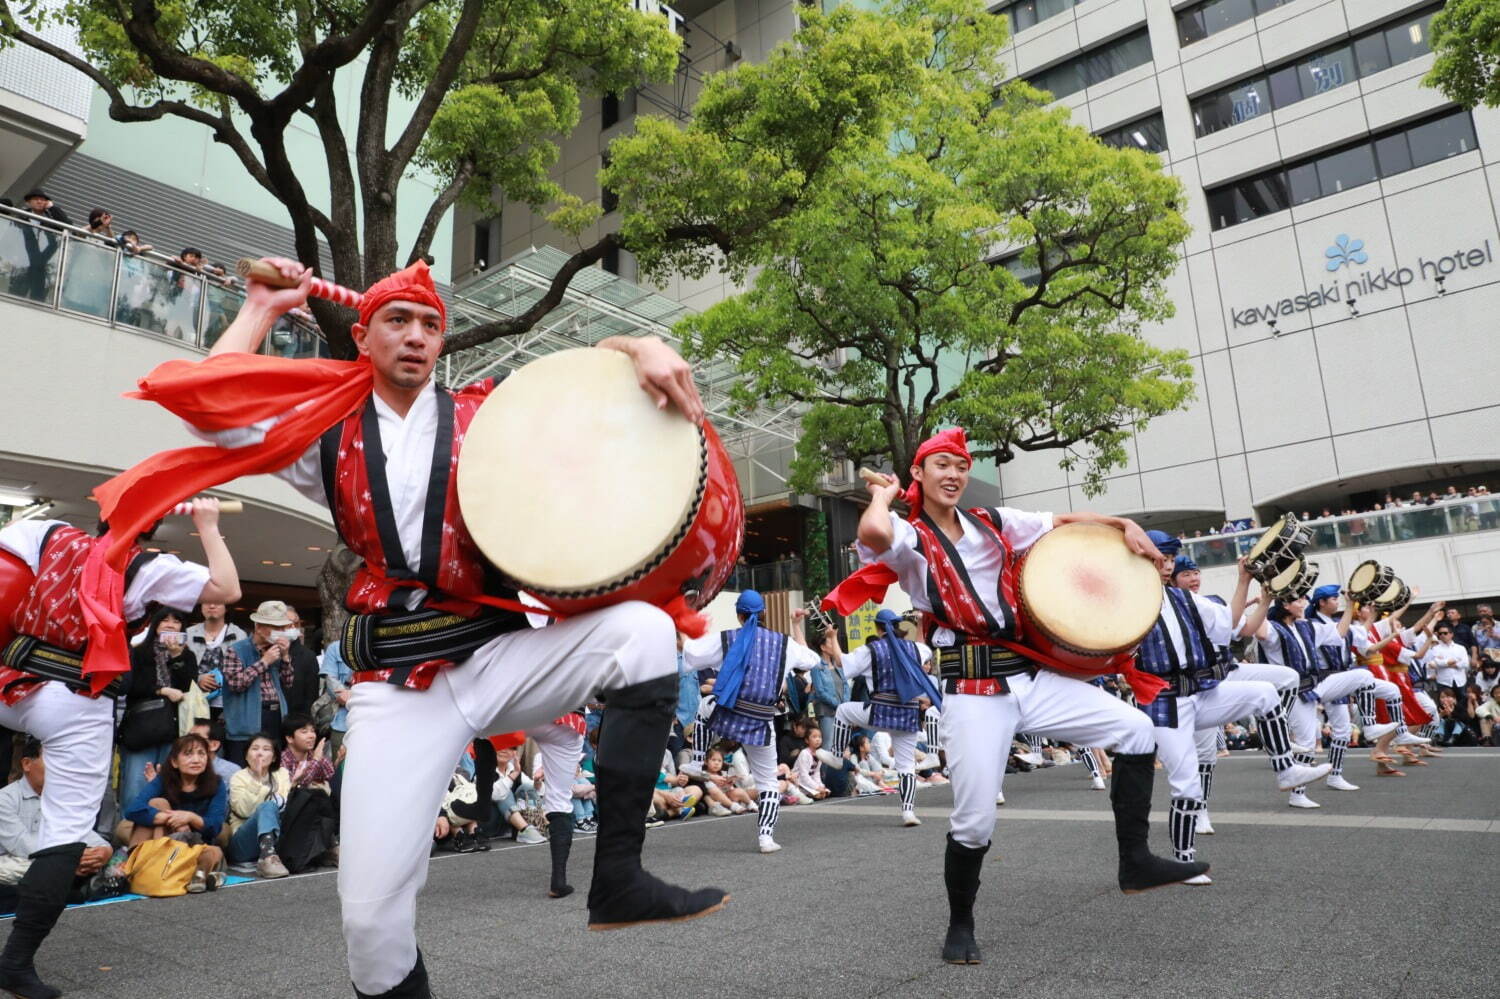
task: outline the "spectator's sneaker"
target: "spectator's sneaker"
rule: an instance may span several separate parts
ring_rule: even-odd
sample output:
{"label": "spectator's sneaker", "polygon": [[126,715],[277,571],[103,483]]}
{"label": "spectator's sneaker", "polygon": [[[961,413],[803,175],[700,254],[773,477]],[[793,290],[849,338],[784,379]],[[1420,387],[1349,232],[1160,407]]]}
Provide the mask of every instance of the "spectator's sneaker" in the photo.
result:
{"label": "spectator's sneaker", "polygon": [[491,848],[489,837],[477,830],[469,835],[475,852],[489,852]]}
{"label": "spectator's sneaker", "polygon": [[1384,736],[1396,731],[1397,725],[1392,721],[1391,723],[1368,725],[1361,730],[1361,734],[1366,741],[1373,743]]}
{"label": "spectator's sneaker", "polygon": [[731,814],[736,815],[744,814],[748,809],[743,803],[737,802],[733,802],[730,807]]}
{"label": "spectator's sneaker", "polygon": [[117,897],[129,891],[129,881],[127,877],[112,875],[102,872],[90,878],[87,884],[85,895],[86,901],[96,901],[109,898]]}
{"label": "spectator's sneaker", "polygon": [[335,867],[339,867],[339,847],[336,843],[318,857],[317,862],[319,866]]}
{"label": "spectator's sneaker", "polygon": [[205,890],[209,892],[215,891],[226,883],[227,878],[224,872],[216,870],[207,873],[205,877]]}
{"label": "spectator's sneaker", "polygon": [[1028,753],[1018,754],[1016,758],[1021,761],[1026,763],[1033,767],[1040,767],[1048,762],[1040,753],[1032,752],[1026,752]]}
{"label": "spectator's sneaker", "polygon": [[1106,782],[1102,776],[1094,776],[1091,780],[1091,789],[1100,791],[1107,790]]}
{"label": "spectator's sneaker", "polygon": [[918,826],[922,823],[913,810],[903,810],[901,818],[903,826],[910,827]]}
{"label": "spectator's sneaker", "polygon": [[186,891],[193,894],[202,893],[208,890],[207,885],[207,880],[205,872],[199,870],[194,872],[188,885]]}
{"label": "spectator's sneaker", "polygon": [[1312,809],[1321,808],[1320,804],[1313,801],[1303,791],[1293,791],[1289,796],[1288,803],[1290,807],[1305,809]]}
{"label": "spectator's sneaker", "polygon": [[[1328,775],[1332,768],[1330,764],[1325,763],[1314,766],[1293,764],[1276,774],[1277,787],[1281,790],[1290,791],[1295,788],[1308,785]],[[1335,778],[1330,776],[1327,781],[1328,786],[1333,787]]]}
{"label": "spectator's sneaker", "polygon": [[1327,778],[1325,784],[1328,788],[1341,791],[1358,791],[1359,787],[1346,779],[1341,775],[1332,775]]}
{"label": "spectator's sneaker", "polygon": [[760,835],[758,838],[758,851],[763,854],[768,854],[776,852],[782,849],[781,845],[775,841],[773,837],[769,835]]}
{"label": "spectator's sneaker", "polygon": [[475,852],[475,845],[472,837],[468,832],[461,830],[456,830],[453,835],[453,848],[454,852],[462,854]]}
{"label": "spectator's sneaker", "polygon": [[1400,746],[1426,745],[1430,744],[1431,740],[1417,735],[1408,730],[1400,734],[1393,740],[1393,744]]}
{"label": "spectator's sneaker", "polygon": [[694,809],[689,807],[684,806],[678,810],[678,812],[675,818],[680,821],[685,821],[691,818],[694,813]]}
{"label": "spectator's sneaker", "polygon": [[256,876],[263,879],[274,879],[288,876],[289,872],[280,859],[275,853],[271,853],[257,861],[255,869]]}
{"label": "spectator's sneaker", "polygon": [[645,825],[648,829],[660,827],[665,825],[665,820],[653,813],[648,815]]}
{"label": "spectator's sneaker", "polygon": [[533,826],[528,826],[524,829],[519,831],[516,837],[516,843],[526,845],[534,845],[546,842],[546,837],[538,830]]}
{"label": "spectator's sneaker", "polygon": [[1213,835],[1215,831],[1210,820],[1207,808],[1197,813],[1195,821],[1195,833],[1198,835]]}
{"label": "spectator's sneaker", "polygon": [[707,807],[708,815],[716,817],[726,817],[735,814],[731,809],[717,802],[710,802]]}

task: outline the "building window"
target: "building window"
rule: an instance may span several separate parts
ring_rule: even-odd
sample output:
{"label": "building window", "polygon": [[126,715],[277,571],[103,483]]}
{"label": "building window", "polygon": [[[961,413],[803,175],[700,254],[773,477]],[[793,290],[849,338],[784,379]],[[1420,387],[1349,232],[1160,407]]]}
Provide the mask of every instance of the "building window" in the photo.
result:
{"label": "building window", "polygon": [[1012,34],[1024,30],[1044,21],[1067,12],[1086,0],[1020,0],[995,13],[1008,16]]}
{"label": "building window", "polygon": [[614,93],[607,93],[602,97],[601,115],[601,130],[610,128],[621,120],[621,103],[618,95]]}
{"label": "building window", "polygon": [[1288,165],[1206,191],[1212,229],[1219,230],[1320,198],[1326,197],[1425,165],[1478,149],[1473,122],[1470,112],[1459,109],[1360,139]]}
{"label": "building window", "polygon": [[611,244],[605,251],[600,261],[600,266],[604,271],[619,276],[621,263],[621,252],[617,245]]}
{"label": "building window", "polygon": [[1107,145],[1122,148],[1136,148],[1155,153],[1165,152],[1168,148],[1162,115],[1159,111],[1151,115],[1097,134],[1097,138]]}
{"label": "building window", "polygon": [[[606,215],[617,210],[619,199],[617,192],[601,184],[600,201],[602,210]],[[601,170],[606,169],[611,165],[611,158],[607,152],[601,155]]]}
{"label": "building window", "polygon": [[1180,43],[1185,46],[1204,39],[1226,29],[1291,2],[1291,0],[1206,0],[1176,12]]}
{"label": "building window", "polygon": [[1152,61],[1148,29],[1142,28],[1131,34],[1104,44],[1026,78],[1031,85],[1050,92],[1055,99],[1065,97]]}
{"label": "building window", "polygon": [[486,270],[490,262],[490,250],[492,221],[487,219],[475,222],[473,226],[473,265],[476,272]]}
{"label": "building window", "polygon": [[1190,102],[1197,136],[1201,137],[1283,107],[1338,88],[1376,72],[1416,58],[1430,51],[1430,19],[1441,7],[1437,5],[1352,39],[1223,87]]}

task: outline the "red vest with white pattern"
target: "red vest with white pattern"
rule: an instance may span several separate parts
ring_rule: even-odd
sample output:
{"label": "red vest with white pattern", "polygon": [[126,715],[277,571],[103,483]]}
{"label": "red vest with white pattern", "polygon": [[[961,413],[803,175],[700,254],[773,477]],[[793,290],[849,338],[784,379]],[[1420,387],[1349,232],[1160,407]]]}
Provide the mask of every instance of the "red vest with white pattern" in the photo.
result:
{"label": "red vest with white pattern", "polygon": [[[70,525],[60,524],[50,528],[44,538],[34,583],[12,618],[12,625],[19,634],[30,636],[55,647],[76,653],[83,649],[87,639],[87,630],[79,597],[79,584],[94,537]],[[142,554],[138,548],[133,548],[130,557],[132,570],[136,569],[135,560]]]}
{"label": "red vest with white pattern", "polygon": [[426,607],[473,618],[486,609],[469,598],[484,594],[515,598],[516,594],[499,583],[466,529],[457,498],[457,463],[464,437],[476,412],[496,382],[487,380],[454,393],[437,387],[438,425],[422,533],[420,572],[415,572],[407,565],[396,529],[373,398],[358,412],[324,434],[320,446],[322,474],[334,524],[344,543],[364,560],[346,595],[346,606],[355,613],[375,614],[391,609],[405,610],[405,596],[413,589],[427,590]]}

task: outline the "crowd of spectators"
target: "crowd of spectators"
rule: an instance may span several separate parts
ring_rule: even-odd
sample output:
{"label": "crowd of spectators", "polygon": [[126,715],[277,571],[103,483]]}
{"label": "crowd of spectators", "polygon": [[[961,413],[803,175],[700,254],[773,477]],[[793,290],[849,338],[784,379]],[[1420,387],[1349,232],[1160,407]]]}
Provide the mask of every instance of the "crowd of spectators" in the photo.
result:
{"label": "crowd of spectators", "polygon": [[[1354,545],[1403,540],[1454,532],[1487,529],[1500,525],[1500,496],[1491,493],[1486,484],[1469,485],[1464,491],[1451,484],[1443,491],[1414,489],[1408,497],[1387,490],[1382,500],[1321,506],[1316,509],[1284,510],[1276,514],[1294,513],[1301,522],[1313,522],[1315,537],[1320,530],[1327,546],[1334,545],[1335,529]],[[1458,512],[1454,518],[1446,517],[1442,510],[1427,511],[1427,516],[1403,518],[1394,526],[1381,530],[1386,520],[1366,521],[1359,518],[1403,510],[1417,510],[1441,504],[1455,504]],[[1227,520],[1222,526],[1194,529],[1189,537],[1199,539],[1254,530],[1260,526],[1254,517],[1244,521]],[[1356,517],[1338,527],[1317,522]]]}

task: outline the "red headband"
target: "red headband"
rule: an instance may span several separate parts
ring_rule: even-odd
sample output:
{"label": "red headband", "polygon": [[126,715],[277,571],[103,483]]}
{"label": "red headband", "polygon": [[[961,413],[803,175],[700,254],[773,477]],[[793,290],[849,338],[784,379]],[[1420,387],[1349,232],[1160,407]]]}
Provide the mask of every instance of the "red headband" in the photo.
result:
{"label": "red headband", "polygon": [[[967,448],[966,431],[959,426],[938,432],[920,445],[912,461],[912,467],[920,467],[927,456],[941,453],[952,454],[972,463],[972,457]],[[914,519],[920,514],[922,507],[922,493],[920,483],[914,478],[903,497],[910,509],[909,516]]]}
{"label": "red headband", "polygon": [[438,295],[427,264],[421,259],[409,266],[378,281],[365,292],[360,307],[360,324],[368,326],[377,311],[383,306],[393,301],[408,301],[430,306],[438,310],[444,331],[447,321],[445,304]]}

